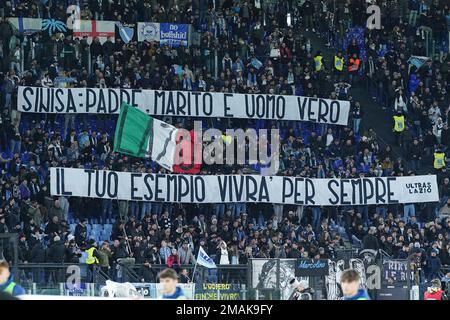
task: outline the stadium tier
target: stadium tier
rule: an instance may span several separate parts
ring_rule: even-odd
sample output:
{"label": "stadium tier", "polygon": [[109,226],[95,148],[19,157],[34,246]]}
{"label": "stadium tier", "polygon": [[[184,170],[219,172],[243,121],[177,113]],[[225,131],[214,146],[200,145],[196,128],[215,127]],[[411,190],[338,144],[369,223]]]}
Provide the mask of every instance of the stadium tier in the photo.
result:
{"label": "stadium tier", "polygon": [[286,0],[141,0],[55,0],[43,1],[0,1],[0,293],[6,298],[65,300],[70,299],[131,300],[446,300],[450,282],[450,185],[449,159],[450,7],[447,0]]}

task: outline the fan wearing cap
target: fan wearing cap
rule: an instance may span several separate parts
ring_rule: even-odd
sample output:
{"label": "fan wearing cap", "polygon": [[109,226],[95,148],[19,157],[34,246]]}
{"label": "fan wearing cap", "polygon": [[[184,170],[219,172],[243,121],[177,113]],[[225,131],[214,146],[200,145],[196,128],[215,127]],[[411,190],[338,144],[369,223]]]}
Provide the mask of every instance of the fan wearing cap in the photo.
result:
{"label": "fan wearing cap", "polygon": [[438,279],[433,279],[431,282],[431,286],[427,288],[426,292],[424,294],[424,300],[448,300],[448,298],[446,294],[442,289],[441,285],[441,281]]}

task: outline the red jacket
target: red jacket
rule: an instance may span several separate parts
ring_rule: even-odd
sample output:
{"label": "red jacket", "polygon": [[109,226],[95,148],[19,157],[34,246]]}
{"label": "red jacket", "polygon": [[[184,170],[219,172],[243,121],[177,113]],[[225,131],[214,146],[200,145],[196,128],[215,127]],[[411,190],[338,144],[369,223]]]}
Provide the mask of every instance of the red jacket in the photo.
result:
{"label": "red jacket", "polygon": [[442,300],[443,290],[439,290],[435,292],[432,292],[426,291],[424,295],[424,300]]}
{"label": "red jacket", "polygon": [[174,264],[178,264],[176,265],[181,266],[181,261],[179,255],[175,255],[171,254],[168,258],[167,260],[167,264],[169,268],[172,268]]}
{"label": "red jacket", "polygon": [[292,51],[287,46],[285,47],[280,47],[280,53],[281,57],[287,60],[291,60],[292,58]]}

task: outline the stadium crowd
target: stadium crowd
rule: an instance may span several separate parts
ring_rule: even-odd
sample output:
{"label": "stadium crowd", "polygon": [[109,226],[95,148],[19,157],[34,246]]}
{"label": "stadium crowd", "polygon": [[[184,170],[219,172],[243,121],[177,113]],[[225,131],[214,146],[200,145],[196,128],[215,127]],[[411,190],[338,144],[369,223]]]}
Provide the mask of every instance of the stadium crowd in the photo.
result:
{"label": "stadium crowd", "polygon": [[[0,52],[1,80],[0,167],[2,171],[0,189],[0,233],[19,232],[20,261],[34,262],[77,262],[82,251],[98,245],[99,265],[107,270],[119,259],[133,257],[137,263],[165,264],[178,270],[182,264],[194,264],[200,244],[218,264],[245,264],[251,257],[299,257],[334,258],[347,240],[357,247],[383,250],[394,258],[410,258],[422,281],[435,278],[443,265],[450,265],[450,176],[445,165],[436,167],[433,156],[437,152],[447,153],[450,140],[448,121],[449,102],[447,93],[450,61],[448,57],[447,2],[442,0],[406,0],[372,1],[382,8],[382,29],[358,31],[366,23],[365,0],[331,1],[231,1],[171,1],[80,1],[82,18],[126,22],[147,21],[191,23],[199,40],[188,46],[169,47],[147,42],[132,42],[125,44],[118,38],[101,43],[96,39],[89,45],[86,39],[73,39],[70,34],[57,33],[49,37],[42,32],[24,36],[13,28],[7,17],[46,17],[66,20],[65,1],[49,1],[1,1],[0,6]],[[91,117],[83,115],[21,114],[16,110],[17,85],[56,87],[61,76],[74,80],[65,86],[163,89],[315,96],[350,101],[352,110],[348,126],[318,125],[310,123],[207,119],[208,124],[222,129],[229,127],[275,127],[281,130],[282,142],[280,175],[323,178],[328,177],[394,176],[434,173],[438,175],[440,203],[346,207],[311,207],[265,204],[201,204],[158,203],[55,197],[49,193],[49,167],[55,166],[100,168],[121,171],[164,172],[157,164],[147,160],[131,158],[113,152],[113,134],[116,116],[102,115]],[[397,132],[398,149],[382,143],[375,128],[364,126],[364,101],[355,101],[351,94],[352,87],[361,87],[362,80],[367,81],[368,97],[374,97],[389,116],[404,116],[405,131]],[[259,163],[241,166],[202,165],[202,174],[258,172]],[[87,229],[94,224],[113,224],[107,239],[92,238]],[[322,36],[336,55],[328,60],[310,38]],[[412,66],[408,61],[411,55],[432,57],[422,67]],[[175,124],[186,125],[186,119],[167,119]],[[182,66],[182,72],[176,75],[174,65]]]}

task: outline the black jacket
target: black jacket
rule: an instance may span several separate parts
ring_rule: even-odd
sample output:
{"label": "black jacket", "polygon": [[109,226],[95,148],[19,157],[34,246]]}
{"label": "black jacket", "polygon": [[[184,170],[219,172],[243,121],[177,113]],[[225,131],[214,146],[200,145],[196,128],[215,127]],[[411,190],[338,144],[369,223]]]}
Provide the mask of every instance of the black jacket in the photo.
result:
{"label": "black jacket", "polygon": [[75,242],[80,246],[83,242],[87,240],[87,227],[86,227],[80,223],[76,225],[74,234],[75,238]]}
{"label": "black jacket", "polygon": [[30,258],[29,258],[31,263],[45,263],[46,261],[46,251],[43,246],[41,242],[36,242],[36,243],[31,250],[30,254]]}
{"label": "black jacket", "polygon": [[47,253],[47,262],[59,263],[63,263],[65,258],[65,251],[66,249],[64,243],[61,241],[57,241],[50,245],[50,246]]}
{"label": "black jacket", "polygon": [[156,281],[156,276],[157,272],[151,267],[143,266],[141,269],[141,279],[142,279],[147,283],[155,283]]}
{"label": "black jacket", "polygon": [[368,234],[363,238],[363,248],[366,249],[379,250],[379,245],[378,240],[375,236]]}

